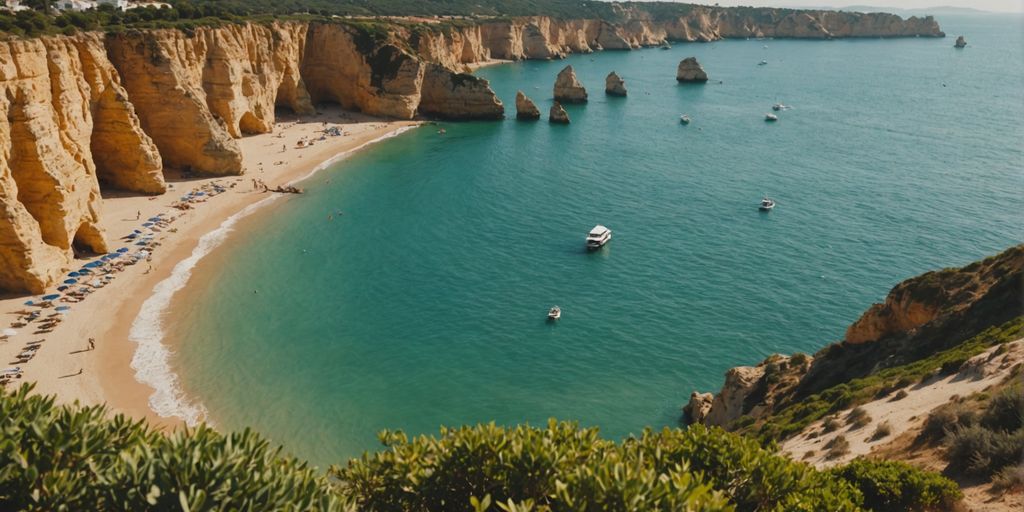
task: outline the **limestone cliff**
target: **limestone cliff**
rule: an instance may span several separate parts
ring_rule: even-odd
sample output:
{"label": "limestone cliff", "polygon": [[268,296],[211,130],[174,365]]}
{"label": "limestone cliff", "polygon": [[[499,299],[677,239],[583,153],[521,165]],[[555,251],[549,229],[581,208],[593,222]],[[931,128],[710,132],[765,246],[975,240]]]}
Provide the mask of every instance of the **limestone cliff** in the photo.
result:
{"label": "limestone cliff", "polygon": [[624,80],[613,71],[606,78],[606,89],[605,87],[606,94],[614,96],[627,96],[627,91]]}
{"label": "limestone cliff", "polygon": [[556,100],[549,111],[549,122],[555,124],[570,124],[570,119],[567,112],[561,104]]}
{"label": "limestone cliff", "polygon": [[[464,74],[471,64],[492,59],[552,59],[599,50],[630,49],[676,41],[710,41],[726,37],[798,37],[802,38],[943,36],[933,18],[901,19],[893,15],[687,6],[673,16],[654,15],[636,6],[617,3],[615,19],[558,19],[540,16],[451,24],[383,20],[384,31],[369,31],[362,25],[345,21],[242,23],[191,30],[138,30],[108,36],[93,34],[0,42],[0,109],[5,114],[0,133],[0,290],[40,291],[71,266],[75,251],[106,251],[107,245],[99,226],[100,186],[147,194],[165,192],[164,167],[205,174],[242,174],[238,137],[272,130],[277,108],[312,115],[316,102],[332,102],[373,115],[409,119],[419,114],[451,119],[497,119],[505,110],[486,81]],[[563,100],[578,101],[586,95],[576,80]],[[559,105],[552,120],[569,122]]]}
{"label": "limestone cliff", "polygon": [[421,114],[448,119],[500,119],[504,117],[504,106],[491,89],[487,80],[463,73],[456,73],[438,64],[427,64],[427,69],[424,75],[419,110]]}
{"label": "limestone cliff", "polygon": [[554,100],[565,103],[586,103],[588,100],[588,95],[585,88],[578,79],[572,66],[568,65],[557,75],[553,90]]}
{"label": "limestone cliff", "polygon": [[680,62],[677,68],[677,81],[682,82],[695,82],[699,83],[708,81],[708,75],[695,57],[687,57]]}
{"label": "limestone cliff", "polygon": [[524,120],[535,120],[540,118],[540,111],[533,101],[529,98],[521,91],[517,91],[516,99],[517,119]]}
{"label": "limestone cliff", "polygon": [[1024,314],[1024,245],[1011,248],[996,256],[959,268],[927,273],[900,283],[889,293],[884,303],[872,305],[848,330],[843,342],[826,347],[813,357],[801,355],[790,358],[772,356],[756,367],[738,367],[727,371],[724,385],[717,395],[694,393],[684,411],[689,421],[726,426],[745,416],[754,420],[769,416],[781,407],[797,404],[804,398],[861,377],[875,374],[885,369],[911,363],[955,346],[991,327],[1003,325]]}

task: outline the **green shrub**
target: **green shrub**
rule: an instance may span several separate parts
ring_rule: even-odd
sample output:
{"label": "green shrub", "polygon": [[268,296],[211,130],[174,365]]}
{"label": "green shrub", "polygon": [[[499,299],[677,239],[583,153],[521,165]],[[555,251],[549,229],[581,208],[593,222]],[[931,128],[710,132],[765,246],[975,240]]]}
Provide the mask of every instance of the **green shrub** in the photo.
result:
{"label": "green shrub", "polygon": [[832,470],[833,475],[847,481],[860,490],[864,498],[863,506],[867,509],[878,511],[919,511],[940,509],[948,509],[963,496],[954,482],[938,474],[919,470],[905,463],[896,461],[881,461],[858,458],[846,465]]}
{"label": "green shrub", "polygon": [[839,435],[834,438],[827,443],[826,443],[825,447],[828,451],[826,457],[831,460],[842,457],[850,453],[850,446],[848,441],[845,436]]}
{"label": "green shrub", "polygon": [[1016,465],[1007,466],[992,476],[993,490],[997,492],[1017,492],[1024,491],[1024,463]]}
{"label": "green shrub", "polygon": [[1019,463],[1024,452],[1024,429],[1011,432],[990,430],[979,425],[958,428],[947,435],[948,450],[947,459],[950,463],[950,469],[956,474],[989,477],[1005,467]]}
{"label": "green shrub", "polygon": [[908,392],[904,389],[900,389],[894,396],[890,401],[898,401],[903,399],[907,397],[908,396]]}
{"label": "green shrub", "polygon": [[991,430],[998,430],[1013,431],[1024,427],[1024,388],[1019,385],[1011,385],[992,398],[981,418],[981,425]]}
{"label": "green shrub", "polygon": [[862,428],[870,423],[872,419],[868,412],[863,408],[858,406],[850,411],[846,418],[846,424],[852,426],[852,428],[857,429]]}
{"label": "green shrub", "polygon": [[841,424],[836,417],[832,416],[833,417],[826,418],[823,423],[823,432],[827,433],[832,432],[836,430],[841,427]]}
{"label": "green shrub", "polygon": [[891,425],[887,422],[881,422],[876,428],[874,432],[871,437],[871,440],[875,441],[884,438],[892,434],[892,429]]}
{"label": "green shrub", "polygon": [[925,441],[937,441],[942,439],[946,436],[948,432],[952,431],[958,427],[964,427],[972,425],[975,420],[975,415],[973,411],[958,404],[949,404],[935,409],[929,414],[924,423],[921,432],[918,437],[918,440]]}
{"label": "green shrub", "polygon": [[169,510],[186,509],[310,510],[343,510],[340,497],[329,492],[327,480],[294,458],[285,457],[252,431],[223,435],[209,428],[183,429],[167,436],[121,415],[108,418],[104,407],[56,407],[53,398],[29,394],[31,387],[26,384],[12,394],[0,394],[0,510]]}

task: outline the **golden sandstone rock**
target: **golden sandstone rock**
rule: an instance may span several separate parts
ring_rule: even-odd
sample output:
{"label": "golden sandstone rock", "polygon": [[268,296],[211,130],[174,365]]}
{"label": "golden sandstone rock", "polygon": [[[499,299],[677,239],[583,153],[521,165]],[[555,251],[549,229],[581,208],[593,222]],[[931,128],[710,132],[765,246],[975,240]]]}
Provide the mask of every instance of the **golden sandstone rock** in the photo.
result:
{"label": "golden sandstone rock", "polygon": [[[331,102],[380,117],[412,119],[417,113],[446,118],[493,119],[502,117],[504,108],[485,80],[462,74],[470,64],[491,59],[550,59],[602,49],[624,49],[660,45],[666,40],[709,41],[725,37],[850,37],[943,36],[933,18],[901,19],[893,15],[797,11],[780,16],[770,9],[739,10],[694,6],[686,16],[657,20],[638,7],[615,5],[620,24],[597,20],[558,20],[541,16],[482,22],[476,25],[420,30],[396,23],[383,41],[346,24],[313,22],[241,23],[190,31],[152,30],[105,36],[95,33],[0,42],[0,112],[5,114],[0,122],[0,290],[40,291],[71,266],[75,250],[102,252],[108,247],[99,226],[100,186],[152,195],[166,191],[163,167],[213,175],[241,174],[241,154],[235,138],[272,130],[276,107],[311,115],[317,102]],[[566,100],[577,101],[586,96],[582,86],[570,79]],[[552,121],[569,122],[563,108],[557,104]]]}

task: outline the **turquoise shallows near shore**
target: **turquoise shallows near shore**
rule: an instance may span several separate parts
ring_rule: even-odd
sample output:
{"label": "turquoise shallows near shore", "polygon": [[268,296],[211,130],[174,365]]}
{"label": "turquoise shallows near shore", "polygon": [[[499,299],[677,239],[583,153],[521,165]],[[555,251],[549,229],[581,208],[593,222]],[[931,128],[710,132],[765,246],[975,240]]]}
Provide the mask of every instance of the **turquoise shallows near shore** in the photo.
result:
{"label": "turquoise shallows near shore", "polygon": [[[753,363],[772,352],[814,351],[841,336],[845,327],[898,281],[929,269],[967,263],[1021,241],[1024,54],[1019,18],[977,16],[940,19],[947,32],[970,35],[969,51],[955,51],[949,40],[737,41],[677,45],[670,51],[609,52],[569,58],[585,86],[598,91],[612,69],[630,83],[628,99],[596,95],[587,106],[567,106],[573,124],[505,122],[445,124],[445,136],[429,125],[384,142],[308,180],[308,192],[239,222],[237,234],[203,262],[167,326],[184,388],[226,429],[251,425],[297,454],[319,463],[337,462],[376,446],[375,432],[387,428],[433,433],[442,424],[542,422],[552,416],[600,426],[607,437],[621,436],[648,426],[674,425],[691,390],[716,390],[729,366]],[[521,89],[546,111],[553,80],[565,62],[525,62],[482,69],[507,106]],[[695,54],[712,78],[707,85],[678,85],[674,76],[679,60]],[[615,238],[603,250],[588,254],[582,245],[586,232],[598,222],[612,228]],[[772,125],[763,118],[778,101],[792,106]],[[779,202],[770,215],[756,211],[763,193]],[[549,306],[562,306],[560,322],[545,322]]]}

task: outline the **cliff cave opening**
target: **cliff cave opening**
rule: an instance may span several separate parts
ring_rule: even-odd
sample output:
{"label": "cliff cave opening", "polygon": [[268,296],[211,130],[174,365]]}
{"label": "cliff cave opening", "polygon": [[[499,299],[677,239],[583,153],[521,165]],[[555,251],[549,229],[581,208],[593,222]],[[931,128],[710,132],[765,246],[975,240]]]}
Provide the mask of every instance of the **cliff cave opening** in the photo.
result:
{"label": "cliff cave opening", "polygon": [[96,255],[107,252],[107,245],[102,232],[97,226],[90,222],[86,221],[81,224],[74,235],[72,245],[73,251],[76,258]]}

